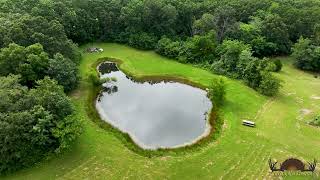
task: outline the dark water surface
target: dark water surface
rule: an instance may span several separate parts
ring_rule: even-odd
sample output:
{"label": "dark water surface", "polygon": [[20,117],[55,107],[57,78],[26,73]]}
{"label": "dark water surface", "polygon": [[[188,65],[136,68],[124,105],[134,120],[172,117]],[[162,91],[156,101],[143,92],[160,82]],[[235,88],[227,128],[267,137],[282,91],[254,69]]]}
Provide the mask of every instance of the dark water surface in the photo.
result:
{"label": "dark water surface", "polygon": [[203,90],[187,85],[175,82],[161,82],[157,83],[147,82],[136,82],[132,79],[126,76],[123,72],[119,71],[114,63],[103,63],[98,67],[102,77],[115,77],[117,81],[103,84],[104,88],[96,102],[97,109],[102,119],[124,132],[128,133],[135,142],[144,149],[168,148],[172,148],[192,143],[208,133],[210,129],[207,118],[212,106],[211,101],[206,97],[207,93]]}

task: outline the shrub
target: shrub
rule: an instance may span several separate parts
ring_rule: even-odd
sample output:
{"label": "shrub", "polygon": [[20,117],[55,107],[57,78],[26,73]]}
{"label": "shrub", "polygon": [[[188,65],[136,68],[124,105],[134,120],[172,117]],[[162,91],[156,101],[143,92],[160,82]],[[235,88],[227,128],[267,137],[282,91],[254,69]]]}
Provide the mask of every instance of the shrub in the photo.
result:
{"label": "shrub", "polygon": [[221,78],[217,79],[214,79],[211,83],[210,87],[209,88],[209,97],[212,102],[215,106],[219,108],[220,107],[224,104],[225,100],[226,90],[226,86],[224,80]]}
{"label": "shrub", "polygon": [[159,40],[157,45],[156,52],[160,54],[168,57],[177,59],[178,60],[183,63],[195,63],[212,62],[215,58],[215,53],[217,45],[215,34],[214,32],[210,32],[204,35],[196,35],[187,39],[186,41],[173,41],[168,38],[164,37],[160,40]]}
{"label": "shrub", "polygon": [[78,70],[77,65],[74,63],[69,59],[58,53],[59,54],[54,55],[54,58],[49,61],[48,74],[53,78],[58,81],[59,85],[63,85],[65,92],[69,92],[77,87],[79,79],[78,74],[77,75]]}
{"label": "shrub", "polygon": [[91,83],[94,87],[98,87],[105,83],[110,82],[116,82],[117,80],[117,78],[116,77],[112,77],[100,78],[96,75],[93,73],[91,73],[88,78]]}
{"label": "shrub", "polygon": [[183,47],[180,50],[180,54],[178,55],[186,57],[188,63],[199,63],[207,61],[211,61],[214,60],[215,56],[215,52],[216,50],[217,44],[214,32],[210,32],[205,35],[196,35],[191,38],[187,39],[188,40],[183,43]]}
{"label": "shrub", "polygon": [[275,70],[275,72],[280,72],[283,66],[282,62],[278,59],[274,60],[274,63],[276,67]]}
{"label": "shrub", "polygon": [[218,61],[221,61],[220,65],[223,65],[223,67],[222,67],[227,74],[223,74],[226,75],[232,74],[236,73],[238,63],[240,59],[240,55],[245,51],[247,52],[251,52],[251,50],[249,46],[240,41],[234,40],[226,40],[219,46],[217,50],[217,54],[220,56],[220,60]]}
{"label": "shrub", "polygon": [[261,94],[263,94],[267,96],[273,96],[277,94],[281,85],[281,81],[277,78],[273,76],[270,72],[263,71],[262,73],[261,71],[261,81],[259,85],[258,90]]}
{"label": "shrub", "polygon": [[215,61],[217,62],[213,62],[211,66],[210,70],[214,73],[222,75],[228,75],[230,76],[227,71],[225,67],[225,63],[224,65],[223,61]]}
{"label": "shrub", "polygon": [[265,70],[272,72],[277,72],[281,71],[282,67],[283,66],[281,61],[279,59],[273,60],[267,59],[269,58],[264,58],[265,63],[266,61],[265,66]]}
{"label": "shrub", "polygon": [[101,80],[98,76],[93,73],[89,74],[88,78],[90,82],[91,82],[93,86],[97,87],[101,85],[102,84]]}
{"label": "shrub", "polygon": [[60,146],[54,151],[59,152],[69,148],[74,140],[75,139],[79,136],[82,132],[83,131],[81,121],[82,123],[82,117],[77,114],[73,114],[75,115],[70,115],[63,119],[65,120],[61,121],[60,121],[56,123],[56,127],[52,130],[53,136],[58,139]]}
{"label": "shrub", "polygon": [[248,86],[256,90],[265,95],[272,96],[276,94],[279,91],[280,83],[278,79],[272,76],[272,74],[268,71],[275,71],[281,69],[282,64],[276,64],[267,59],[268,58],[259,59],[256,57],[252,56],[252,52],[251,47],[247,45],[240,41],[234,40],[225,40],[219,47],[217,52],[220,57],[220,60],[212,63],[211,70],[216,73],[228,76],[232,78],[236,78],[244,80]]}
{"label": "shrub", "polygon": [[275,63],[271,61],[267,61],[266,64],[265,70],[271,72],[276,72],[277,67],[276,67]]}
{"label": "shrub", "polygon": [[160,54],[167,57],[178,59],[181,49],[181,42],[177,41],[172,41],[171,39],[164,37],[160,39],[157,44],[156,49],[155,51],[159,54]]}
{"label": "shrub", "polygon": [[250,44],[252,47],[253,51],[253,55],[260,58],[266,56],[270,56],[275,54],[277,50],[277,46],[276,44],[271,42],[267,42],[265,38],[263,37],[257,37],[257,38],[252,40],[250,43]]}
{"label": "shrub", "polygon": [[150,49],[154,49],[156,46],[157,42],[157,38],[155,36],[142,32],[144,33],[138,33],[130,35],[129,40],[129,45],[139,49],[146,49],[144,50]]}
{"label": "shrub", "polygon": [[310,123],[312,125],[316,126],[320,126],[320,115],[319,115],[315,117],[314,118]]}
{"label": "shrub", "polygon": [[292,49],[293,53],[292,55],[296,60],[294,64],[297,68],[304,70],[314,71],[319,72],[320,70],[320,46],[318,46],[314,45],[312,41],[309,39],[305,39],[301,37],[297,43],[296,43]]}
{"label": "shrub", "polygon": [[250,61],[247,63],[245,68],[243,68],[242,77],[242,78],[246,83],[248,86],[254,89],[256,89],[258,88],[260,84],[262,79],[261,70],[261,60],[255,59],[251,61]]}

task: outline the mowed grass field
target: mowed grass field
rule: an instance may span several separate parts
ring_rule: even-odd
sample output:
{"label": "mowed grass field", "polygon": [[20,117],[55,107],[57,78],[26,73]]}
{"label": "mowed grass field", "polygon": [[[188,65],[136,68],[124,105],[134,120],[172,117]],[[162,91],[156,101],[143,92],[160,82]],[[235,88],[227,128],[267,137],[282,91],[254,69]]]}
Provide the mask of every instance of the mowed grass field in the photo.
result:
{"label": "mowed grass field", "polygon": [[[5,177],[0,179],[124,179],[228,179],[277,179],[281,177],[270,174],[267,162],[269,158],[277,159],[279,163],[290,157],[298,157],[305,161],[311,161],[315,158],[320,160],[320,129],[307,124],[315,113],[320,113],[320,91],[320,79],[314,78],[312,74],[307,73],[297,70],[292,66],[290,58],[282,58],[284,65],[283,70],[276,75],[283,80],[283,87],[278,97],[270,98],[262,96],[239,81],[227,79],[227,101],[223,109],[223,117],[225,121],[221,135],[217,140],[213,140],[208,144],[187,153],[167,152],[162,156],[149,158],[138,154],[127,148],[122,140],[116,136],[114,132],[102,129],[90,120],[86,112],[87,100],[90,88],[87,76],[92,71],[91,67],[99,57],[111,57],[123,60],[122,68],[138,76],[151,75],[166,75],[183,77],[207,86],[216,75],[204,70],[178,63],[160,56],[151,51],[141,51],[126,46],[115,44],[102,43],[100,44],[89,44],[82,49],[92,46],[103,47],[104,53],[84,54],[80,67],[82,80],[80,87],[70,95],[78,111],[82,116],[84,124],[84,132],[70,151],[56,157],[52,157],[34,166]],[[240,125],[243,119],[253,120],[257,123],[257,128],[250,128]],[[293,176],[287,178],[311,179],[313,176]],[[312,178],[320,178],[316,176]]]}

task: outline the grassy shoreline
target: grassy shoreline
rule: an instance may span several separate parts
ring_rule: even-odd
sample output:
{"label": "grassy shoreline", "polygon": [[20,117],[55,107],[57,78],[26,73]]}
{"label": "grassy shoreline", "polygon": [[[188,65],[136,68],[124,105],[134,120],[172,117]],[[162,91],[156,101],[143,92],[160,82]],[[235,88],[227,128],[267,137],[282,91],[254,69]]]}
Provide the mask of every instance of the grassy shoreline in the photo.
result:
{"label": "grassy shoreline", "polygon": [[[171,152],[178,153],[187,153],[191,151],[194,151],[206,145],[211,141],[213,141],[217,139],[220,133],[223,123],[223,119],[219,113],[219,109],[213,108],[211,109],[207,119],[210,126],[210,130],[209,134],[202,137],[197,141],[192,143],[185,146],[174,148],[161,148],[153,150],[144,149],[138,146],[132,139],[129,134],[125,133],[106,122],[101,119],[95,107],[95,102],[97,97],[101,91],[101,86],[97,86],[91,85],[90,90],[91,88],[88,98],[88,102],[87,113],[91,120],[96,123],[100,127],[115,134],[115,136],[119,138],[123,141],[127,148],[134,152],[147,157],[162,156],[166,155]],[[157,82],[164,81],[172,81],[181,83],[205,90],[208,88],[200,84],[195,83],[187,79],[182,77],[168,76],[159,76],[155,75],[149,76],[137,76],[129,71],[127,71],[120,66],[124,63],[122,60],[113,58],[104,57],[98,59],[91,65],[92,71],[96,69],[96,78],[99,78],[99,74],[97,70],[97,66],[104,62],[113,62],[117,64],[119,69],[127,75],[134,79],[136,81],[142,82],[149,81],[153,81]],[[84,77],[87,79],[89,77]]]}

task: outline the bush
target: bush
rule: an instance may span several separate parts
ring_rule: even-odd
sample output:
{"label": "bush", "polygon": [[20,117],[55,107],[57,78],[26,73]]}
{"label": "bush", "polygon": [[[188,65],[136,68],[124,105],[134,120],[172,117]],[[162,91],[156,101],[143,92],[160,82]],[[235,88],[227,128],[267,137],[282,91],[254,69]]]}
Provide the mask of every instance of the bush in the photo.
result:
{"label": "bush", "polygon": [[282,68],[282,66],[283,66],[281,61],[279,59],[273,60],[267,59],[269,58],[264,58],[265,63],[266,61],[265,70],[272,72],[280,72]]}
{"label": "bush", "polygon": [[261,58],[265,56],[270,56],[274,55],[277,51],[277,45],[271,42],[267,42],[265,38],[261,37],[257,37],[257,38],[252,40],[250,43],[250,44],[252,47],[253,51],[253,55],[257,57]]}
{"label": "bush", "polygon": [[93,73],[91,73],[88,78],[91,83],[94,87],[98,87],[105,83],[114,82],[118,81],[117,80],[117,78],[116,77],[112,77],[100,78],[96,75]]}
{"label": "bush", "polygon": [[223,79],[219,78],[220,79],[214,79],[211,83],[210,87],[209,88],[209,92],[208,94],[210,99],[215,106],[219,108],[220,107],[224,104],[225,100],[226,91],[226,87],[225,83]]}
{"label": "bush", "polygon": [[171,39],[164,37],[158,41],[155,52],[156,51],[157,53],[170,58],[178,59],[181,49],[181,42],[177,41],[172,41]]}
{"label": "bush", "polygon": [[261,74],[261,81],[259,85],[258,90],[261,94],[268,96],[273,96],[277,94],[281,86],[281,81],[277,78],[273,76],[270,72],[263,71]]}
{"label": "bush", "polygon": [[189,39],[183,43],[183,47],[180,50],[180,54],[178,55],[185,57],[188,63],[199,63],[207,61],[212,62],[215,58],[216,54],[215,53],[217,45],[215,34],[214,32],[210,32],[205,35],[196,35]]}
{"label": "bush", "polygon": [[102,81],[101,80],[96,74],[92,73],[88,76],[89,82],[91,82],[93,86],[97,87],[102,85],[104,82]]}
{"label": "bush", "polygon": [[217,62],[213,62],[210,69],[213,73],[223,75],[231,76],[227,71],[225,67],[225,63],[224,65],[223,61],[215,61]]}
{"label": "bush", "polygon": [[155,36],[142,32],[144,33],[138,33],[130,35],[129,40],[129,45],[139,49],[145,49],[143,50],[154,49],[156,46],[157,42],[157,38]]}
{"label": "bush", "polygon": [[68,115],[63,121],[60,121],[56,123],[56,127],[52,130],[53,136],[58,139],[60,146],[54,151],[59,152],[69,148],[74,140],[75,139],[79,136],[82,132],[83,131],[81,121],[82,123],[82,117],[79,116],[79,114]]}
{"label": "bush", "polygon": [[[250,46],[247,45],[240,41],[234,40],[226,40],[218,47],[217,52],[217,53],[220,57],[220,60],[218,61],[221,61],[220,65],[223,65],[223,67],[222,67],[227,74],[223,74],[226,75],[232,74],[236,73],[237,69],[237,66],[240,59],[240,55],[245,51],[247,52],[251,52]],[[251,56],[251,55],[252,54],[248,55]]]}
{"label": "bush", "polygon": [[267,62],[265,69],[267,71],[272,72],[276,72],[277,67],[276,67],[275,63],[271,61],[267,61],[266,64]]}
{"label": "bush", "polygon": [[70,60],[59,53],[53,56],[55,57],[49,61],[48,74],[53,78],[58,81],[59,85],[63,85],[65,92],[69,92],[77,87],[79,79],[78,74],[77,75],[78,70],[77,65]]}
{"label": "bush", "polygon": [[215,34],[214,32],[210,32],[204,35],[196,35],[187,39],[186,41],[173,41],[165,37],[158,41],[156,52],[160,54],[168,57],[177,59],[178,60],[183,63],[195,63],[212,62],[215,58],[216,54],[215,53],[217,45]]}
{"label": "bush", "polygon": [[296,43],[292,49],[293,53],[292,55],[296,60],[294,64],[297,68],[304,70],[306,70],[320,72],[320,46],[318,46],[314,45],[310,39],[305,39],[301,37],[297,43]]}
{"label": "bush", "polygon": [[254,89],[257,89],[259,86],[261,82],[262,77],[261,76],[261,60],[255,59],[251,61],[250,61],[247,63],[245,68],[243,68],[242,77],[242,78],[246,83],[248,86]]}
{"label": "bush", "polygon": [[275,72],[280,72],[281,71],[283,66],[282,62],[278,59],[277,59],[273,61],[275,62],[274,63],[276,67],[275,70]]}
{"label": "bush", "polygon": [[320,126],[320,115],[316,116],[313,120],[313,121],[310,122],[311,125]]}
{"label": "bush", "polygon": [[275,71],[282,68],[282,64],[276,64],[272,62],[266,58],[260,59],[252,56],[251,48],[247,45],[240,41],[234,40],[226,40],[219,46],[218,51],[218,55],[220,55],[220,60],[212,63],[211,70],[216,73],[228,76],[232,78],[236,78],[244,80],[248,86],[256,90],[265,95],[272,96],[278,92],[280,87],[280,83],[278,79],[272,76],[273,75],[267,71]]}

